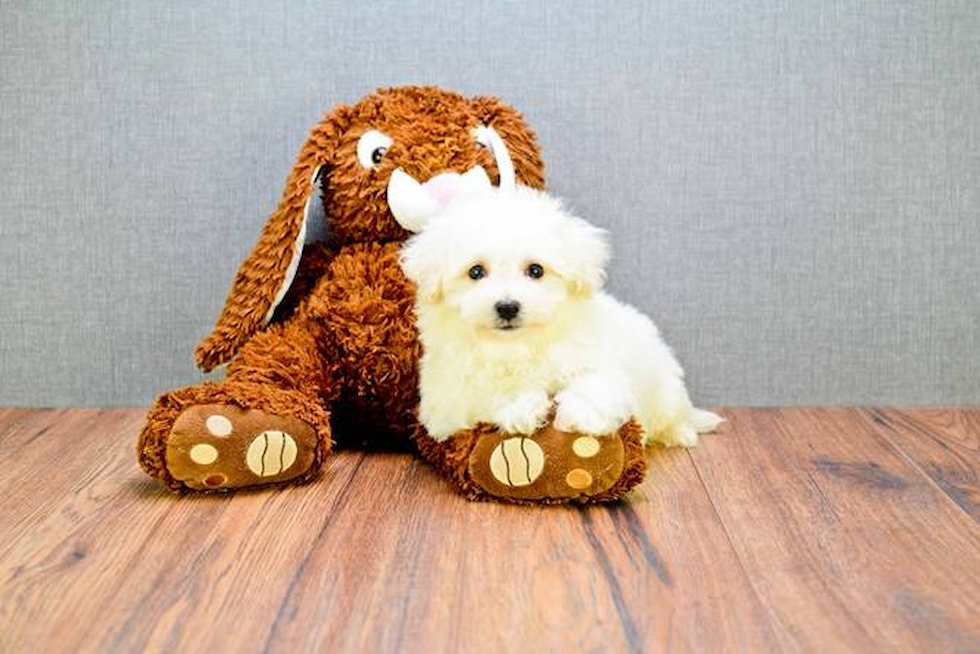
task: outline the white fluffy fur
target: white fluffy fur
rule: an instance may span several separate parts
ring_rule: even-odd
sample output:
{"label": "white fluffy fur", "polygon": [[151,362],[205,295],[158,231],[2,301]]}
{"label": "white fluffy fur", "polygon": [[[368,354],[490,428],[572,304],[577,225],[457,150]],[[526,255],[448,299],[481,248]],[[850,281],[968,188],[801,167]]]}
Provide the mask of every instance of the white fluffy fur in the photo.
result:
{"label": "white fluffy fur", "polygon": [[[700,432],[713,430],[721,420],[716,414],[693,408],[684,383],[682,368],[649,318],[601,290],[608,250],[603,231],[566,212],[556,199],[535,190],[519,187],[456,200],[407,243],[402,254],[402,267],[418,287],[417,312],[423,351],[420,373],[420,420],[431,436],[440,440],[480,422],[494,423],[507,432],[529,434],[545,423],[554,408],[557,428],[593,435],[611,435],[632,415],[640,421],[646,439],[670,445],[694,446]],[[513,328],[505,331],[493,305],[506,300],[519,302],[522,308]],[[536,280],[525,274],[530,263],[539,263],[546,273]],[[489,273],[475,282],[467,272],[478,263]]]}

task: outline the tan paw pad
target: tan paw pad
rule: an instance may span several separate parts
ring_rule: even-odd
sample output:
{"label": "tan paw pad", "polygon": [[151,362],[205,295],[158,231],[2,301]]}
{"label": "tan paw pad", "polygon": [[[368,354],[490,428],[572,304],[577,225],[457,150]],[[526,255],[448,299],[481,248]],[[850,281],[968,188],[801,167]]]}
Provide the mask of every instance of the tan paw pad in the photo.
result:
{"label": "tan paw pad", "polygon": [[230,420],[225,416],[218,414],[214,414],[209,416],[205,422],[205,425],[208,431],[213,435],[221,437],[227,436],[233,432],[233,426]]}
{"label": "tan paw pad", "polygon": [[200,465],[207,465],[212,463],[218,459],[218,451],[214,446],[204,443],[200,443],[190,447],[189,456],[193,462]]}
{"label": "tan paw pad", "polygon": [[586,470],[580,468],[576,468],[568,472],[565,478],[566,483],[572,488],[578,490],[582,490],[587,488],[592,484],[593,480],[592,475]]}
{"label": "tan paw pad", "polygon": [[598,439],[592,436],[582,436],[575,439],[572,444],[572,450],[579,458],[590,458],[595,456],[599,452],[601,445]]}

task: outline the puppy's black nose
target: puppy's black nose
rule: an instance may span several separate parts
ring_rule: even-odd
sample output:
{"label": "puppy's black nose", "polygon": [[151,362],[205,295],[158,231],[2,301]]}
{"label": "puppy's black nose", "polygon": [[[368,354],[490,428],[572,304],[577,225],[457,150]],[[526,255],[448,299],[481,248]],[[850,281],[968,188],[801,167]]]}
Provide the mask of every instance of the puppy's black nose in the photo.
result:
{"label": "puppy's black nose", "polygon": [[512,300],[508,300],[506,301],[499,301],[494,306],[496,312],[501,319],[506,320],[512,320],[519,314],[520,308],[520,303]]}

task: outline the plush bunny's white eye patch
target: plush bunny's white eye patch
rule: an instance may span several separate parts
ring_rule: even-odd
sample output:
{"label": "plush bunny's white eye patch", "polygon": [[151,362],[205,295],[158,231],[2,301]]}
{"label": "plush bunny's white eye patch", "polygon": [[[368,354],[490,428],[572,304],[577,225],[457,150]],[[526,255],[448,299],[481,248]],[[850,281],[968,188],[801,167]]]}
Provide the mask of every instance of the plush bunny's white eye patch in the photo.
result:
{"label": "plush bunny's white eye patch", "polygon": [[370,130],[362,135],[359,140],[357,146],[357,156],[360,163],[363,167],[370,169],[374,169],[380,164],[393,141],[390,137],[377,130]]}

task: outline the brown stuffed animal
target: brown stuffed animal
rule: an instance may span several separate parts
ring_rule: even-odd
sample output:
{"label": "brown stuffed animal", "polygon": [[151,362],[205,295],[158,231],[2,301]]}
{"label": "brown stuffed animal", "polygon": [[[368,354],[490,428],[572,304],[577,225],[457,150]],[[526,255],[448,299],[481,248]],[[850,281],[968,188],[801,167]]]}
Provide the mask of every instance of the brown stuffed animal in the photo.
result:
{"label": "brown stuffed animal", "polygon": [[[161,395],[150,410],[137,447],[142,469],[172,489],[219,490],[313,479],[332,447],[334,438],[381,448],[411,443],[469,497],[525,502],[594,501],[618,498],[643,478],[645,463],[637,425],[628,422],[616,435],[600,439],[560,432],[549,426],[530,437],[507,435],[486,424],[438,444],[417,424],[417,366],[420,350],[414,324],[413,289],[398,266],[398,247],[424,216],[428,202],[471,180],[500,183],[509,174],[520,184],[543,187],[543,166],[535,136],[518,112],[493,97],[470,98],[429,86],[382,89],[351,106],[338,106],[314,128],[290,174],[278,208],[270,216],[252,253],[243,261],[214,330],[196,348],[196,361],[206,371],[228,362],[226,379],[183,388]],[[327,243],[304,246],[307,218],[319,194],[331,234]]]}

